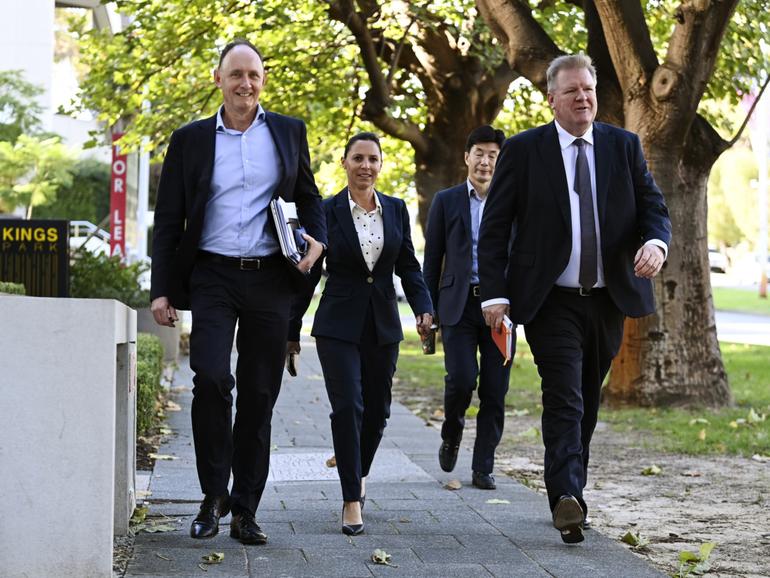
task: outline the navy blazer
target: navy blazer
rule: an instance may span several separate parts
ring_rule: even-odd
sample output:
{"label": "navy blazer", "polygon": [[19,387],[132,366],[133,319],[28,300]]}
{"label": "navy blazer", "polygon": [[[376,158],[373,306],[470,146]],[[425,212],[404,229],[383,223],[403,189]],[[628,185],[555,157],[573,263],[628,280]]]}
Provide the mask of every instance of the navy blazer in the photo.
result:
{"label": "navy blazer", "polygon": [[[432,312],[433,308],[411,240],[409,215],[404,201],[376,192],[382,207],[384,242],[382,252],[371,273],[364,260],[350,210],[347,187],[336,195],[323,202],[327,223],[329,243],[325,258],[328,276],[315,317],[311,333],[314,337],[328,337],[359,344],[368,307],[372,307],[379,345],[395,343],[404,339],[393,281],[393,271],[400,277],[408,301],[415,315]],[[314,270],[321,270],[318,263]]]}
{"label": "navy blazer", "polygon": [[472,236],[470,212],[470,204],[467,181],[459,185],[440,191],[435,195],[430,208],[427,224],[423,272],[440,323],[444,325],[455,325],[460,321],[469,295],[472,267]]}
{"label": "navy blazer", "polygon": [[[152,260],[151,299],[166,295],[176,309],[189,309],[189,280],[199,246],[207,201],[210,195],[215,155],[216,129],[216,115],[193,122],[177,130],[172,134],[160,177],[155,213]],[[272,198],[281,197],[287,201],[296,203],[300,221],[310,235],[322,243],[326,243],[326,228],[319,194],[311,171],[305,124],[301,120],[266,111],[265,120],[279,153],[281,178]],[[273,235],[272,219],[268,219]]]}
{"label": "navy blazer", "polygon": [[[553,122],[521,133],[507,140],[502,148],[488,195],[481,226],[478,250],[482,301],[506,296],[510,301],[510,317],[514,323],[527,323],[533,319],[568,262],[571,250],[571,223],[568,188],[557,132]],[[655,312],[652,281],[634,276],[634,257],[640,246],[653,238],[670,244],[671,224],[663,196],[648,170],[639,139],[634,133],[596,121],[593,126],[598,213],[604,274],[609,295],[620,311],[629,317],[639,317]],[[508,247],[511,224],[517,221],[517,230],[510,251]]]}

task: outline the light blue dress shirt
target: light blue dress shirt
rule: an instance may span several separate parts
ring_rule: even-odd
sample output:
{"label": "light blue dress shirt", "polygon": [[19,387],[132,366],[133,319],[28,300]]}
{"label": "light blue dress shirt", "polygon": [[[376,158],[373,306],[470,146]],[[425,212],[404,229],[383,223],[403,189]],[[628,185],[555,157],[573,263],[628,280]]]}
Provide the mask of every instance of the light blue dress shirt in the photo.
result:
{"label": "light blue dress shirt", "polygon": [[265,111],[260,105],[253,123],[243,132],[224,127],[222,116],[223,106],[217,113],[215,156],[211,185],[211,193],[208,199],[199,248],[212,253],[236,257],[261,257],[278,253],[280,248],[268,224],[270,201],[281,178],[281,163],[278,151],[265,120]]}
{"label": "light blue dress shirt", "polygon": [[477,253],[480,225],[486,200],[486,195],[482,200],[478,195],[469,179],[467,183],[470,205],[472,245],[472,257],[471,284],[479,284],[478,263],[478,257]]}

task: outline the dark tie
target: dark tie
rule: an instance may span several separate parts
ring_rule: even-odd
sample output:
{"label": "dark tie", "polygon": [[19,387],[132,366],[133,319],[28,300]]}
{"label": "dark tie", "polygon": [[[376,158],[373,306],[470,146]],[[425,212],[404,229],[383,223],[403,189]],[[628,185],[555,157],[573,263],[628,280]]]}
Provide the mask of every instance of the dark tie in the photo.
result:
{"label": "dark tie", "polygon": [[591,289],[597,282],[597,243],[589,166],[585,150],[586,141],[578,137],[574,142],[578,149],[575,173],[574,189],[579,198],[581,245],[579,283],[583,289]]}

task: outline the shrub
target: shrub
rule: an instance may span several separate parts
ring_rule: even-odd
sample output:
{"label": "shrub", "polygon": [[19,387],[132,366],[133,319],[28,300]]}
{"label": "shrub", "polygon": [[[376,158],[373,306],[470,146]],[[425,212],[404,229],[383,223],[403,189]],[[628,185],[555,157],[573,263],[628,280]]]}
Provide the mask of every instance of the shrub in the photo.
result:
{"label": "shrub", "polygon": [[138,262],[128,265],[124,264],[118,256],[94,255],[83,250],[71,264],[70,273],[70,297],[89,298],[115,299],[135,309],[149,306],[149,292],[140,287],[139,278],[147,269],[147,264]]}
{"label": "shrub", "polygon": [[22,284],[10,282],[4,282],[0,281],[0,293],[12,294],[17,295],[26,295],[26,290],[24,285]]}
{"label": "shrub", "polygon": [[139,333],[137,341],[137,435],[146,435],[155,424],[156,420],[156,407],[158,396],[161,391],[160,383],[163,367],[163,347],[158,337],[145,333]]}

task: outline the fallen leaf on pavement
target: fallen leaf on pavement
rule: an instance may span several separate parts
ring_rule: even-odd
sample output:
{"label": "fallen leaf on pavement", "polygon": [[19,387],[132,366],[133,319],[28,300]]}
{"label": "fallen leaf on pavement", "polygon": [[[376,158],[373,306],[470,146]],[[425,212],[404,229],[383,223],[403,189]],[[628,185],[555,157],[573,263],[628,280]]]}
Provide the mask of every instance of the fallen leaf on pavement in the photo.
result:
{"label": "fallen leaf on pavement", "polygon": [[649,476],[659,475],[662,471],[660,467],[654,464],[652,465],[647,467],[642,470],[641,473],[642,475]]}
{"label": "fallen leaf on pavement", "polygon": [[149,457],[156,460],[167,461],[171,461],[180,459],[177,456],[162,454],[149,453]]}
{"label": "fallen leaf on pavement", "polygon": [[165,409],[169,411],[181,411],[181,406],[178,404],[170,400],[168,400],[165,405]]}
{"label": "fallen leaf on pavement", "polygon": [[336,467],[336,457],[337,456],[333,455],[328,459],[326,460],[325,464],[328,468],[332,468]]}
{"label": "fallen leaf on pavement", "polygon": [[766,456],[758,454],[754,454],[751,459],[754,461],[761,463],[765,463],[770,462],[770,456]]}
{"label": "fallen leaf on pavement", "polygon": [[462,488],[462,483],[458,480],[454,479],[456,480],[451,480],[444,484],[444,489],[453,490],[458,490]]}
{"label": "fallen leaf on pavement", "polygon": [[173,561],[173,558],[170,558],[163,555],[157,552],[155,552],[155,556],[161,559],[168,561]]}
{"label": "fallen leaf on pavement", "polygon": [[489,499],[485,501],[488,504],[510,504],[510,501],[506,499]]}
{"label": "fallen leaf on pavement", "polygon": [[642,549],[646,547],[649,543],[649,539],[642,536],[641,533],[635,533],[628,531],[620,540],[636,549]]}
{"label": "fallen leaf on pavement", "polygon": [[375,549],[371,555],[371,559],[375,564],[379,564],[393,567],[397,569],[396,565],[391,564],[391,555],[385,551],[381,549]]}
{"label": "fallen leaf on pavement", "polygon": [[217,564],[221,563],[224,559],[225,555],[221,552],[213,552],[209,554],[202,556],[203,564]]}

